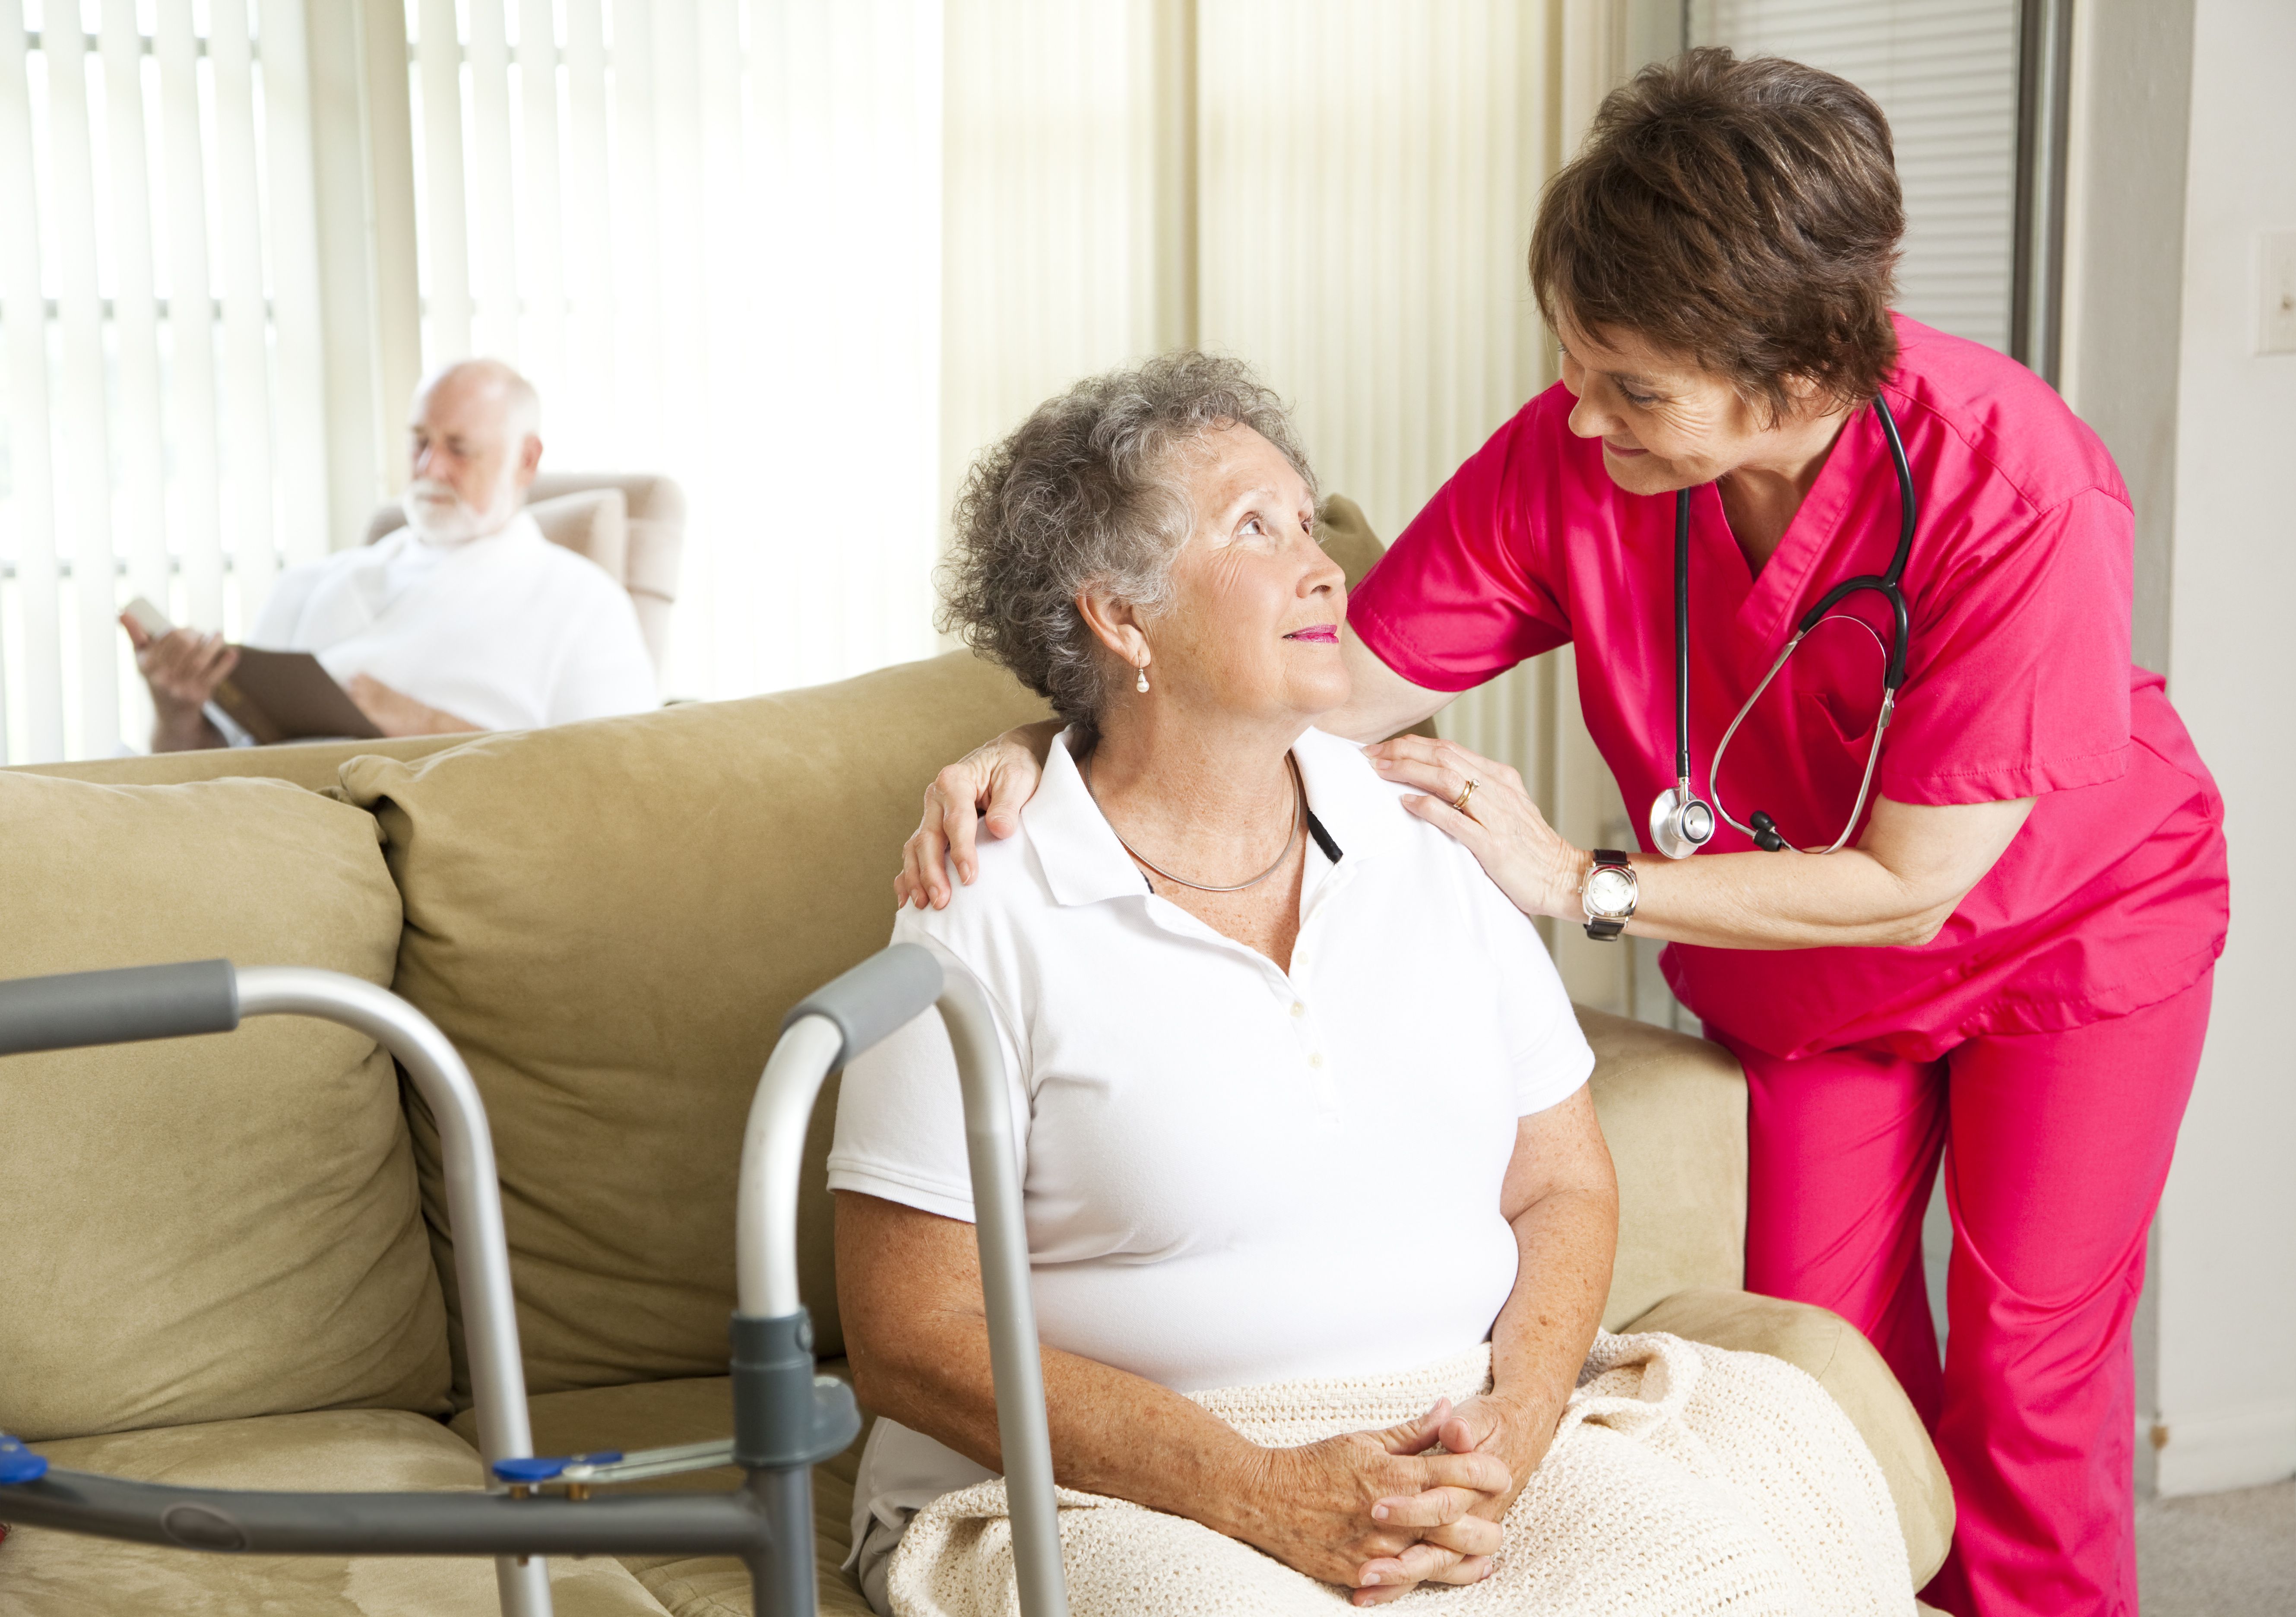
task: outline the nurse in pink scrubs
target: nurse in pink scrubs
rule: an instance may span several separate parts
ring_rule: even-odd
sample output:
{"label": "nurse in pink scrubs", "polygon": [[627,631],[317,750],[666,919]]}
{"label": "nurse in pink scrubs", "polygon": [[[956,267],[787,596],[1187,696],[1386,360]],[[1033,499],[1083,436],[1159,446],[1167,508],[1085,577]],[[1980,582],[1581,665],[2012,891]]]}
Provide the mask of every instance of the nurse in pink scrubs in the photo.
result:
{"label": "nurse in pink scrubs", "polygon": [[[2096,437],[2021,365],[1888,309],[1903,214],[1883,117],[1853,86],[1800,65],[1702,50],[1615,91],[1544,201],[1531,250],[1532,285],[1563,347],[1562,380],[1510,420],[1438,493],[1352,598],[1353,704],[1327,726],[1364,740],[1392,734],[1532,655],[1569,644],[1589,732],[1636,810],[1676,784],[1676,491],[1689,488],[1688,735],[1693,792],[1746,824],[1763,809],[1791,848],[1766,852],[1726,821],[1693,857],[1574,848],[1547,825],[1512,769],[1448,743],[1404,736],[1371,749],[1413,810],[1454,833],[1525,912],[1662,940],[1669,982],[1744,1066],[1751,1089],[1748,1287],[1843,1314],[1883,1351],[1930,1427],[1956,1491],[1956,1547],[1924,1598],[1963,1617],[2134,1613],[2132,1320],[2149,1228],[2198,1061],[2228,912],[2220,798],[2155,676],[2130,663],[2133,521],[2126,488]],[[942,850],[969,880],[975,805],[995,835],[1035,782],[1029,737],[1018,733],[943,773],[908,851],[904,892],[945,903]],[[1810,634],[1738,728],[1718,783],[1709,773],[1717,745],[1811,606],[1838,582],[1890,568],[1904,508],[1876,398],[1899,426],[1918,516],[1901,583],[1907,607],[1905,677],[1861,807],[1892,625],[1881,595],[1853,595]],[[1940,1161],[1955,1234],[1942,1364],[1923,1283],[1919,1228]]]}

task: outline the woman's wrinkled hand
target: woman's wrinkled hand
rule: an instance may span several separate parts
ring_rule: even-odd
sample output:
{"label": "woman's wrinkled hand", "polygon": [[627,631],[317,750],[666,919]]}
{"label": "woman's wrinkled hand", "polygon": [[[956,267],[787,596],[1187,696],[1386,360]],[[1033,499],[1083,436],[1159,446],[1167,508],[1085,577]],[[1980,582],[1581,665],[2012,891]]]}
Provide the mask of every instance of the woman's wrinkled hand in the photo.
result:
{"label": "woman's wrinkled hand", "polygon": [[969,885],[977,876],[976,829],[992,840],[1009,836],[1019,828],[1018,812],[1033,794],[1041,777],[1044,756],[1057,726],[1043,723],[1005,732],[941,770],[925,792],[921,825],[903,845],[903,867],[896,881],[897,908],[914,903],[918,907],[946,908],[955,893],[948,874],[953,867],[957,880]]}
{"label": "woman's wrinkled hand", "polygon": [[1380,1604],[1425,1580],[1469,1584],[1487,1575],[1503,1535],[1488,1507],[1500,1497],[1511,1497],[1515,1482],[1505,1464],[1495,1455],[1431,1453],[1454,1411],[1447,1399],[1419,1418],[1382,1431],[1349,1433],[1304,1447],[1259,1450],[1245,1506],[1225,1530],[1308,1575],[1353,1590],[1357,1605]]}
{"label": "woman's wrinkled hand", "polygon": [[[1496,1525],[1502,1521],[1552,1445],[1561,1411],[1535,1409],[1496,1395],[1486,1395],[1461,1404],[1440,1422],[1433,1440],[1453,1453],[1490,1456],[1505,1465],[1512,1481],[1503,1492],[1488,1493],[1468,1509],[1469,1518]],[[1358,1587],[1377,1580],[1376,1588],[1360,1588],[1355,1604],[1369,1605],[1397,1597],[1418,1581],[1471,1582],[1488,1573],[1487,1556],[1480,1569],[1455,1547],[1461,1530],[1456,1526],[1439,1528],[1401,1556],[1369,1562],[1358,1569]],[[1433,1519],[1428,1495],[1414,1498],[1388,1498],[1374,1502],[1374,1520],[1407,1528]]]}
{"label": "woman's wrinkled hand", "polygon": [[[1405,734],[1365,749],[1382,777],[1429,795],[1405,798],[1406,810],[1446,831],[1472,851],[1496,886],[1527,915],[1576,917],[1583,914],[1578,893],[1590,858],[1555,833],[1529,796],[1517,770],[1449,742]],[[1476,784],[1463,808],[1455,807],[1471,780]]]}

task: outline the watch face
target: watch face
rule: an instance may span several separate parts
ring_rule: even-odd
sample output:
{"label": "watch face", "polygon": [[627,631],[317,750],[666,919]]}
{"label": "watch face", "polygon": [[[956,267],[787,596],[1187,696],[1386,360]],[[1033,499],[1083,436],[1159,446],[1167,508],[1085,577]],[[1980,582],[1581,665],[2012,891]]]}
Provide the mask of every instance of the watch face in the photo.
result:
{"label": "watch face", "polygon": [[1610,866],[1595,869],[1590,876],[1586,890],[1587,907],[1595,915],[1613,917],[1626,914],[1635,898],[1636,884],[1628,873]]}

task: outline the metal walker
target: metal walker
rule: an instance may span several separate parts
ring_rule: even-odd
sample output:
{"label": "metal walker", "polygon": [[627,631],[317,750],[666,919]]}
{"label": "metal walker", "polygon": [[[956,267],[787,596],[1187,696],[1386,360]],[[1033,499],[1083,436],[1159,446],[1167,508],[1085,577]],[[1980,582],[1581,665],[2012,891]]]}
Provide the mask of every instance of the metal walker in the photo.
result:
{"label": "metal walker", "polygon": [[[495,1557],[504,1617],[551,1617],[547,1555],[728,1554],[748,1565],[757,1617],[812,1617],[816,1611],[810,1467],[847,1448],[860,1427],[850,1389],[815,1372],[810,1317],[800,1300],[796,1246],[800,1173],[807,1126],[823,1081],[833,1071],[931,1006],[944,1018],[959,1070],[1021,1608],[1029,1617],[1067,1617],[1020,1180],[1004,1066],[987,1004],[971,982],[947,978],[931,952],[906,943],[887,948],[807,997],[790,1012],[753,1098],[743,1141],[737,1208],[737,1307],[731,1322],[734,1432],[730,1441],[627,1453],[534,1457],[493,1145],[480,1094],[455,1049],[424,1015],[390,992],[342,973],[300,967],[246,968],[218,960],[0,981],[0,1055],[234,1030],[245,1016],[302,1014],[337,1022],[374,1038],[406,1070],[438,1122],[487,1493],[276,1492],[172,1487],[56,1469],[16,1440],[0,1435],[0,1521],[207,1552],[347,1555],[480,1555]],[[726,1465],[730,1459],[746,1473],[733,1492],[591,1498],[592,1487]]]}

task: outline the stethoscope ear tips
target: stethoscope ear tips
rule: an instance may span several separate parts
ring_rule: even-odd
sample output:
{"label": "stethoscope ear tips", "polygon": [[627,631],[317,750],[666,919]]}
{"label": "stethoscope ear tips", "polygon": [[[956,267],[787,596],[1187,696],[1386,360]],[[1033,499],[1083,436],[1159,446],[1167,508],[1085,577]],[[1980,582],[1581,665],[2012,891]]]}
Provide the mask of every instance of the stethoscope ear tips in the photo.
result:
{"label": "stethoscope ear tips", "polygon": [[1751,819],[1753,839],[1758,847],[1767,851],[1783,851],[1788,844],[1767,812],[1756,810]]}

